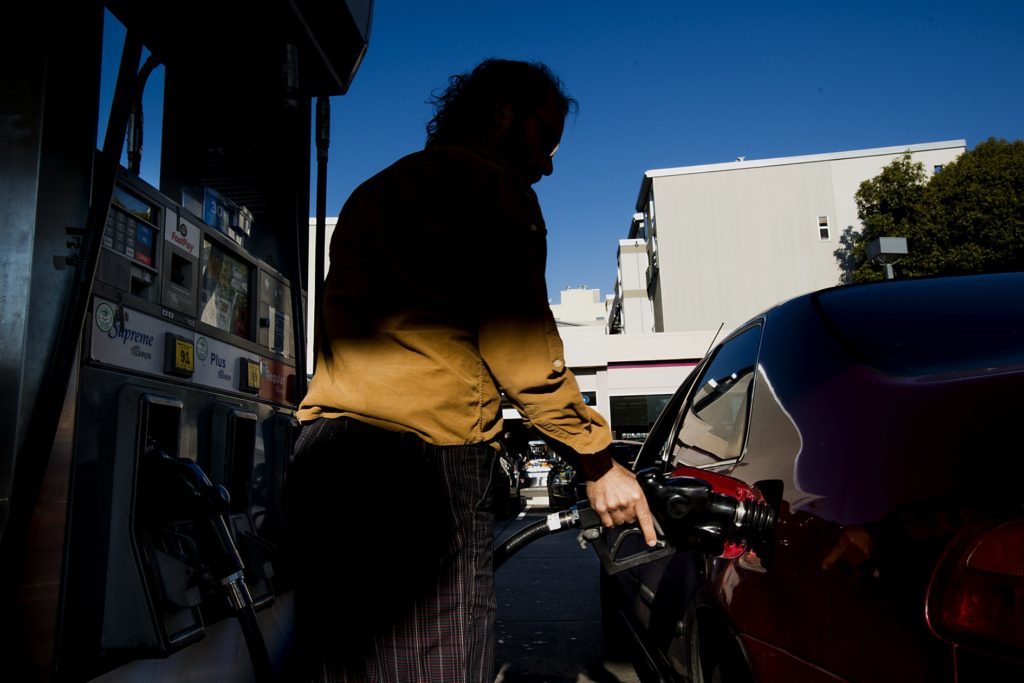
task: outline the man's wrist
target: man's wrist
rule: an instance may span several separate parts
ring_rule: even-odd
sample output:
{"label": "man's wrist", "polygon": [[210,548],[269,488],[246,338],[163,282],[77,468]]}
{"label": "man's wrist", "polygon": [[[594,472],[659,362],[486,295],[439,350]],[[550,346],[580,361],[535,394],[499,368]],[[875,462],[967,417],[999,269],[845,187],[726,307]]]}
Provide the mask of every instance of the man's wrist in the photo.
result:
{"label": "man's wrist", "polygon": [[584,480],[589,481],[595,481],[612,469],[613,465],[613,461],[610,455],[605,450],[592,454],[579,454],[578,461],[579,468]]}

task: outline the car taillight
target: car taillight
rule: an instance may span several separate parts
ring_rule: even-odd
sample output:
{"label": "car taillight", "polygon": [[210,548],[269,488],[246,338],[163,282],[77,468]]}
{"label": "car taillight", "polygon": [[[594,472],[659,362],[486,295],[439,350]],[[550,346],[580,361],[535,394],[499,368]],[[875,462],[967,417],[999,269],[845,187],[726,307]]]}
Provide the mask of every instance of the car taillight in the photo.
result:
{"label": "car taillight", "polygon": [[1015,520],[988,530],[970,542],[958,545],[940,568],[929,592],[928,611],[929,622],[936,633],[955,642],[984,640],[1024,649],[1024,520]]}

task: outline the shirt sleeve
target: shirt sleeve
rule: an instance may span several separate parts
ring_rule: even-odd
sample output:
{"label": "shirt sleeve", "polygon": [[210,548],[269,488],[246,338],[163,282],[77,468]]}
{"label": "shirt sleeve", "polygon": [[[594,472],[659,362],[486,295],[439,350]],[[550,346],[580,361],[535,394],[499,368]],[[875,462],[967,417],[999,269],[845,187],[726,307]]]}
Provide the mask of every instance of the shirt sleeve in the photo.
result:
{"label": "shirt sleeve", "polygon": [[612,441],[610,429],[604,417],[585,404],[575,377],[566,366],[563,345],[547,300],[547,289],[544,275],[546,256],[546,231],[536,198],[531,189],[506,183],[500,185],[495,204],[498,210],[494,226],[485,226],[489,239],[483,239],[490,268],[485,269],[495,279],[512,285],[503,296],[481,303],[478,343],[482,357],[493,377],[519,412],[544,435],[581,455],[599,453]]}

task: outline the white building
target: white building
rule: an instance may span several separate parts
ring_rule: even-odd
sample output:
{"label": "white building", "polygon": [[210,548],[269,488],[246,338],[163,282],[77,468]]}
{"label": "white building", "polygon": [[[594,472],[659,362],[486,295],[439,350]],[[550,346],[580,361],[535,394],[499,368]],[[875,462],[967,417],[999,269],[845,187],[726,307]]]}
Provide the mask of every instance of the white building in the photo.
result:
{"label": "white building", "polygon": [[568,288],[560,292],[560,304],[549,304],[553,315],[557,322],[585,325],[604,325],[607,312],[606,302],[601,298],[599,289],[591,289],[585,286],[577,288]]}
{"label": "white building", "polygon": [[713,333],[687,332],[638,335],[607,335],[602,328],[573,328],[559,327],[563,340],[567,364],[573,371],[584,394],[593,393],[597,410],[609,419],[615,439],[643,439],[667,401],[706,352],[712,341]]}
{"label": "white building", "polygon": [[[584,288],[563,290],[560,294],[561,304],[551,305],[564,346],[566,364],[572,369],[585,399],[610,421],[614,436],[621,439],[643,439],[666,403],[711,344],[713,333],[693,332],[653,334],[650,330],[639,330],[634,334],[608,335],[604,322],[606,315],[599,291]],[[620,242],[620,259],[625,250],[627,266],[632,259],[633,270],[620,268],[620,282],[623,272],[634,278],[642,277],[643,271],[635,266],[647,262],[642,240]],[[640,320],[646,306],[647,320],[652,320],[649,300],[636,298],[626,304],[635,308],[634,320]],[[521,419],[514,409],[506,408],[503,413],[506,420]],[[581,305],[565,305],[575,300]]]}
{"label": "white building", "polygon": [[[643,217],[632,221],[626,253],[620,241],[620,281],[609,319],[609,330],[629,332],[648,328],[644,312],[634,314],[635,301],[646,296],[653,310],[653,331],[703,331],[732,328],[781,300],[838,284],[841,272],[834,254],[844,231],[861,229],[854,198],[861,182],[877,175],[888,164],[908,151],[932,174],[965,152],[965,140],[950,141],[834,153],[653,170],[645,172],[635,208]],[[637,267],[629,261],[641,241],[648,260],[641,289],[626,274]],[[630,315],[639,315],[641,320],[635,323]]]}
{"label": "white building", "polygon": [[[609,306],[606,329],[609,334],[622,334],[629,335],[646,334],[655,332],[653,306],[648,295],[646,281],[649,262],[646,239],[632,237],[618,242],[617,263],[617,271],[615,291]],[[632,236],[640,233],[644,218],[644,213],[635,213],[628,233]]]}

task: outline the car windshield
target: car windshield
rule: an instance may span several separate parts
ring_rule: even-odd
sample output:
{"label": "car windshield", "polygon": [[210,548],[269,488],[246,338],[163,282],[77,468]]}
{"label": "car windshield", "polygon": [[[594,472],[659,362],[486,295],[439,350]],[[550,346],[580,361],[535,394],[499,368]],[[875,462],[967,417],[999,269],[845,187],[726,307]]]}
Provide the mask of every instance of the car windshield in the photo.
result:
{"label": "car windshield", "polygon": [[915,280],[829,290],[818,295],[817,302],[823,314],[846,344],[868,365],[888,374],[916,376],[1008,366],[1024,365],[1024,272],[997,275]]}

